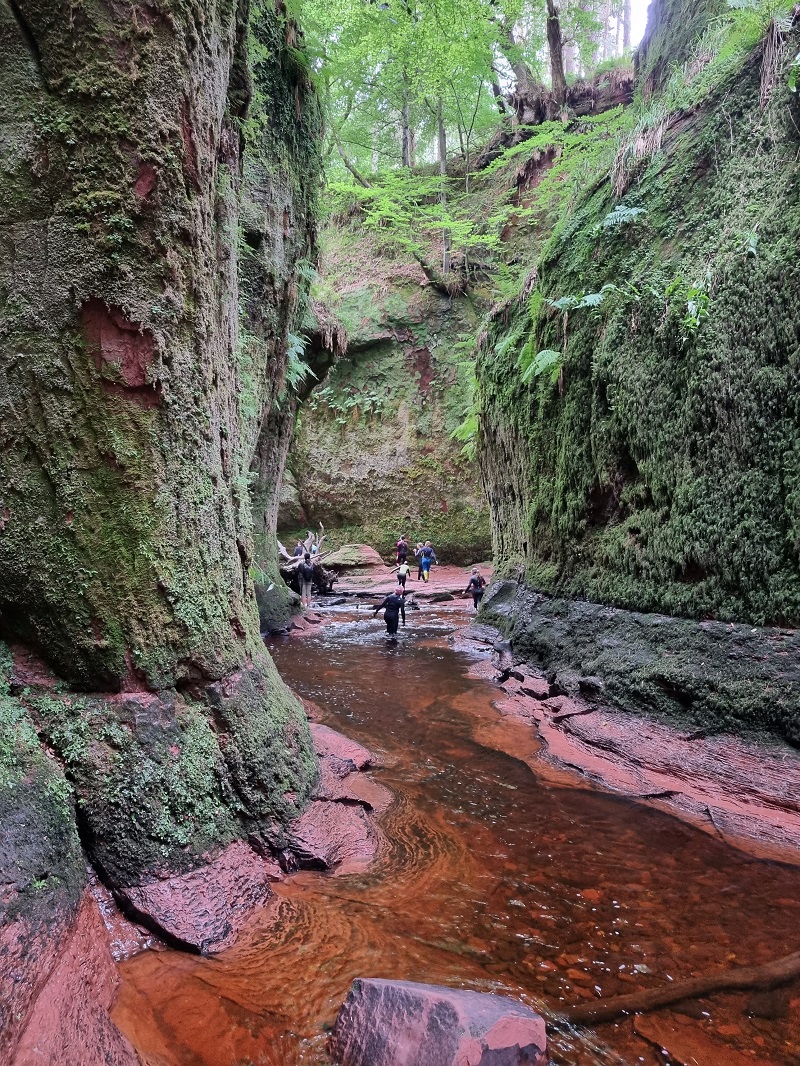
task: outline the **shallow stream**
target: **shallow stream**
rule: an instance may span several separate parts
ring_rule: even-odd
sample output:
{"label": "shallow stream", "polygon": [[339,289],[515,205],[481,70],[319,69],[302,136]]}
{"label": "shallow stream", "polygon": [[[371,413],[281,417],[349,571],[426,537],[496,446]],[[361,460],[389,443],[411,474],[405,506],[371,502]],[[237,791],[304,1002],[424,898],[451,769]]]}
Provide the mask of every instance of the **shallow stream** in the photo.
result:
{"label": "shallow stream", "polygon": [[[277,903],[257,916],[233,949],[208,960],[172,951],[148,951],[121,965],[122,987],[114,1018],[148,1062],[160,1066],[295,1066],[326,1063],[326,1034],[354,976],[402,978],[507,993],[553,1013],[561,1003],[624,993],[724,967],[769,961],[800,947],[800,869],[750,859],[716,839],[668,815],[599,791],[549,784],[525,764],[537,747],[529,727],[501,717],[493,705],[498,688],[467,676],[472,658],[451,648],[449,633],[467,618],[458,611],[416,612],[396,645],[386,642],[381,622],[345,615],[313,636],[276,643],[270,649],[287,683],[323,708],[325,722],[375,751],[384,764],[374,775],[396,798],[382,822],[389,848],[367,874],[335,876],[305,871],[276,886]],[[550,1057],[558,1064],[691,1063],[700,1066],[800,1066],[800,990],[753,999],[746,993],[718,996],[639,1022],[639,1035],[630,1019],[589,1032],[552,1028]],[[672,1058],[658,1049],[667,1042]]]}

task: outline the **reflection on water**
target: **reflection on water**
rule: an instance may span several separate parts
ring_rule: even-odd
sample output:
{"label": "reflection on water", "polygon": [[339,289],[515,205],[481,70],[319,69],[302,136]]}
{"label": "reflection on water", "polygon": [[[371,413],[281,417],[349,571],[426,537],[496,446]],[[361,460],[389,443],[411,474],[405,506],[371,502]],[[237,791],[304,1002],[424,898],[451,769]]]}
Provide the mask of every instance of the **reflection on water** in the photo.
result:
{"label": "reflection on water", "polygon": [[[499,719],[491,704],[497,689],[466,678],[468,659],[446,646],[447,615],[415,614],[397,643],[388,643],[379,622],[349,619],[324,628],[316,637],[278,643],[271,649],[286,682],[324,708],[327,723],[362,742],[383,758],[377,776],[397,797],[383,823],[391,848],[366,875],[340,877],[302,872],[277,888],[277,901],[259,916],[234,948],[211,960],[168,951],[146,953],[122,965],[123,985],[114,1017],[150,1064],[221,1066],[238,1063],[291,1066],[326,1063],[325,1034],[354,976],[402,978],[510,993],[551,1012],[564,1002],[623,993],[725,966],[766,961],[800,947],[800,870],[750,860],[714,839],[666,815],[608,795],[544,784],[524,763],[492,747],[488,738],[501,732],[531,746],[527,729]],[[800,1066],[799,994],[775,996],[770,1018],[748,1016],[748,995],[732,994],[689,1005],[674,1019],[699,1066],[728,1066],[735,1061]],[[552,1061],[566,1064],[667,1063],[656,1043],[636,1036],[631,1019],[588,1033],[553,1030]]]}

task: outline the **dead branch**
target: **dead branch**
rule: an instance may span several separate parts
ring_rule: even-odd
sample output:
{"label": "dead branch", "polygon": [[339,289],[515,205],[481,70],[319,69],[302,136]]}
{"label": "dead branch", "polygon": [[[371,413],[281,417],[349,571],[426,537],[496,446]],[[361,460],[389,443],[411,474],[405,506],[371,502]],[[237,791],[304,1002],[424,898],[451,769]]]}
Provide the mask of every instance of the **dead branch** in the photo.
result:
{"label": "dead branch", "polygon": [[674,1003],[723,991],[738,990],[769,990],[800,977],[800,950],[772,962],[757,966],[741,967],[674,982],[670,986],[613,997],[592,1004],[582,1003],[571,1005],[563,1012],[568,1021],[580,1025],[592,1025],[611,1021],[623,1015],[643,1013],[661,1008]]}
{"label": "dead branch", "polygon": [[293,557],[287,550],[283,544],[276,538],[280,557],[287,560],[291,560]]}
{"label": "dead branch", "polygon": [[[301,564],[304,563],[304,556],[296,556],[294,557],[287,557],[284,561],[280,563],[280,568],[281,572],[293,572],[298,569]],[[311,557],[311,564],[314,565],[333,553],[329,551],[322,553],[317,553]]]}

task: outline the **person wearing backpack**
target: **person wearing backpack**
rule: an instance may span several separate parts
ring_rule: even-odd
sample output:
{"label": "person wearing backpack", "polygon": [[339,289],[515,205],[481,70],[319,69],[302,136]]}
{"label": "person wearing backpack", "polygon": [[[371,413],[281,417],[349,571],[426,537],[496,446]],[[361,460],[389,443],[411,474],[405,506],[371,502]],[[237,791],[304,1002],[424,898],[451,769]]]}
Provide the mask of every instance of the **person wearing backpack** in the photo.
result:
{"label": "person wearing backpack", "polygon": [[303,562],[298,569],[301,585],[301,601],[304,606],[311,606],[311,601],[312,583],[314,575],[314,569],[311,563],[310,555],[306,552]]}
{"label": "person wearing backpack", "polygon": [[484,590],[486,586],[486,581],[480,573],[477,568],[473,568],[471,576],[467,587],[462,594],[462,596],[466,595],[471,592],[475,609],[477,612],[484,594]]}

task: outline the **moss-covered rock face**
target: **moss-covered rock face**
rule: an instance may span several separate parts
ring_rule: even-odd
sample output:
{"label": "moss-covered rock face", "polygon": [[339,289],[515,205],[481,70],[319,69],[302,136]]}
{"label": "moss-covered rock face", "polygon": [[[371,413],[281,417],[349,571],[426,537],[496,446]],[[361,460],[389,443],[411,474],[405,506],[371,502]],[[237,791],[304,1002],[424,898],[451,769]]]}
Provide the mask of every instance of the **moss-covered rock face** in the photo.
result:
{"label": "moss-covered rock face", "polygon": [[645,35],[637,51],[636,58],[638,89],[645,97],[650,96],[663,88],[673,70],[678,66],[691,59],[696,50],[697,42],[707,27],[710,20],[726,11],[727,7],[726,0],[654,0],[648,11],[648,21]]}
{"label": "moss-covered rock face", "polygon": [[72,791],[57,763],[45,755],[28,709],[10,694],[11,657],[7,647],[0,642],[0,825],[0,874],[3,884],[0,906],[0,1054],[13,1047],[25,1024],[30,987],[19,978],[24,971],[35,989],[43,980],[52,962],[52,953],[75,917],[86,880],[86,866],[75,825]]}
{"label": "moss-covered rock face", "polygon": [[302,316],[306,293],[301,260],[313,256],[313,198],[317,183],[319,114],[292,23],[272,4],[226,0],[166,0],[134,6],[103,0],[20,0],[0,7],[0,149],[4,179],[0,281],[0,627],[3,635],[39,651],[73,692],[31,698],[29,710],[74,782],[86,838],[103,867],[129,880],[186,862],[257,823],[280,822],[304,804],[314,776],[313,758],[302,709],[280,682],[261,646],[251,575],[252,530],[247,478],[264,409],[274,406],[284,387],[288,333]]}
{"label": "moss-covered rock face", "polygon": [[471,385],[466,363],[481,314],[481,298],[443,297],[427,286],[419,266],[395,255],[362,229],[331,225],[326,230],[320,271],[326,300],[347,332],[348,348],[301,410],[289,460],[289,482],[296,492],[285,493],[279,523],[282,530],[295,530],[305,522],[340,529],[342,538],[370,543],[389,552],[401,534],[434,540],[448,562],[469,562],[488,557],[490,546],[488,515],[477,468],[460,454],[462,445],[450,438],[471,404]]}
{"label": "moss-covered rock face", "polygon": [[[796,624],[800,616],[798,456],[800,452],[800,289],[797,104],[780,69],[765,107],[762,50],[757,48],[735,78],[726,80],[689,111],[668,112],[634,132],[610,179],[600,175],[556,228],[538,266],[538,285],[495,316],[478,368],[483,400],[481,462],[492,511],[496,557],[502,571],[521,573],[531,586],[551,592],[644,611],[763,624]],[[547,349],[561,353],[561,382],[544,373],[524,385],[518,363],[526,348],[530,356]],[[644,58],[649,70],[663,65],[667,31],[658,19]],[[663,3],[670,30],[687,4]],[[786,45],[791,55],[798,50],[796,31]]]}
{"label": "moss-covered rock face", "polygon": [[777,736],[800,748],[800,637],[796,631],[710,621],[700,622],[653,613],[645,614],[582,601],[545,596],[513,581],[494,582],[483,601],[481,619],[495,625],[511,639],[515,655],[546,670],[555,690],[592,699],[608,700],[628,711],[645,714],[708,732],[739,732]]}

